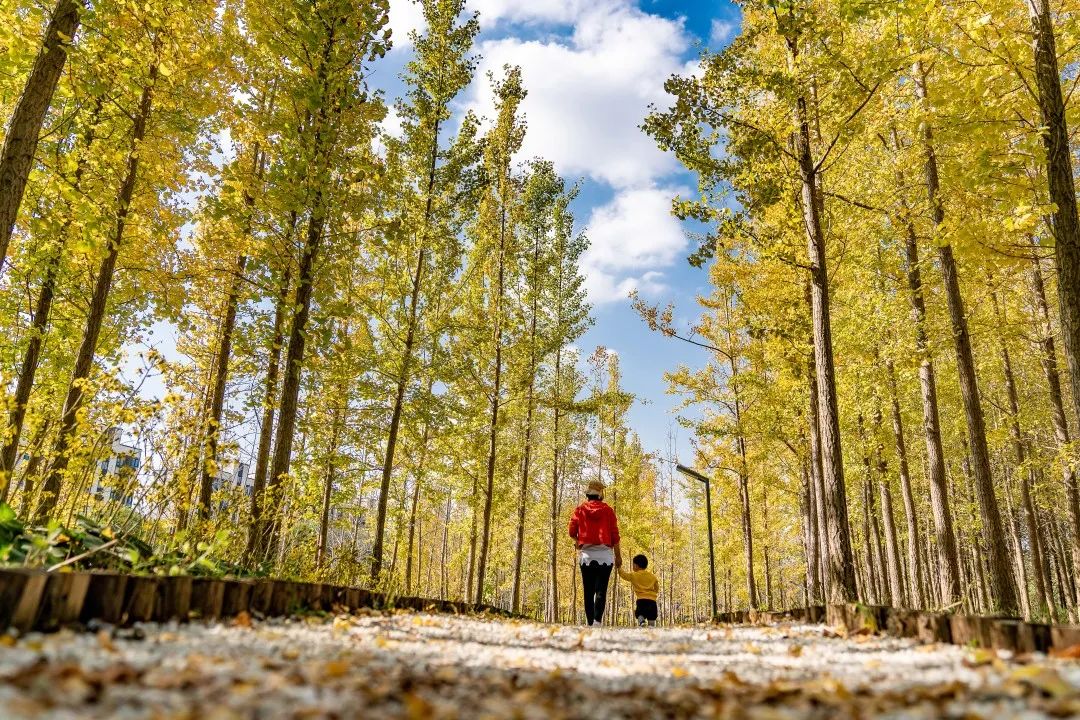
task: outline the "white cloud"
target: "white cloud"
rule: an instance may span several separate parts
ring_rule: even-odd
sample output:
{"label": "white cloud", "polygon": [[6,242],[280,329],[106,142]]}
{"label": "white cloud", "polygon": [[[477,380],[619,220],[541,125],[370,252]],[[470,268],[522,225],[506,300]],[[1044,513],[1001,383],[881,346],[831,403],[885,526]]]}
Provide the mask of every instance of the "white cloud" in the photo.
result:
{"label": "white cloud", "polygon": [[681,22],[651,15],[621,0],[597,0],[580,6],[572,0],[558,0],[556,11],[575,12],[571,35],[535,41],[509,37],[481,42],[479,50],[483,58],[477,80],[470,92],[469,106],[488,117],[493,113],[493,102],[486,72],[501,76],[503,64],[520,65],[528,95],[522,106],[529,124],[522,157],[542,156],[554,162],[559,172],[567,176],[584,175],[618,188],[650,186],[657,178],[677,170],[674,159],[663,153],[638,129],[650,103],[665,104],[669,101],[662,87],[667,76],[687,70],[682,58],[691,44]]}
{"label": "white cloud", "polygon": [[479,11],[481,27],[487,28],[502,20],[517,23],[529,23],[572,24],[587,9],[598,4],[609,4],[628,5],[627,0],[470,0],[467,4],[469,11]]}
{"label": "white cloud", "polygon": [[409,38],[409,32],[424,28],[424,18],[421,6],[413,0],[391,0],[389,10],[389,17],[388,24],[392,31],[393,50],[410,49],[412,44]]}
{"label": "white cloud", "polygon": [[645,295],[658,295],[666,289],[662,270],[673,265],[686,250],[687,240],[678,220],[670,214],[671,198],[682,190],[674,187],[622,190],[608,203],[594,209],[588,221],[586,231],[591,244],[581,260],[590,301],[596,304],[625,300],[630,291],[637,290]]}
{"label": "white cloud", "polygon": [[720,19],[713,19],[711,24],[709,41],[709,45],[715,48],[725,45],[735,36],[739,30],[739,23]]}

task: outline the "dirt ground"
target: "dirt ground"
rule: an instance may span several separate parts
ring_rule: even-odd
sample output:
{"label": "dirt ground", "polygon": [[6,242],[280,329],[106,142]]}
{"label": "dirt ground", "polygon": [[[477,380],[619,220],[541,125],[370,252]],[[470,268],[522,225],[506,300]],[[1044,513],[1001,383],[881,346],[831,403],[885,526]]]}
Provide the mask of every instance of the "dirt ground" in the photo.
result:
{"label": "dirt ground", "polygon": [[920,646],[910,641],[868,636],[841,638],[822,626],[656,628],[652,629],[584,628],[490,619],[406,613],[256,621],[244,617],[228,624],[142,625],[132,629],[92,628],[87,632],[5,638],[0,646],[0,718],[26,718],[564,718],[1031,718],[1080,716],[1080,662],[1036,656],[1014,658],[951,646]]}

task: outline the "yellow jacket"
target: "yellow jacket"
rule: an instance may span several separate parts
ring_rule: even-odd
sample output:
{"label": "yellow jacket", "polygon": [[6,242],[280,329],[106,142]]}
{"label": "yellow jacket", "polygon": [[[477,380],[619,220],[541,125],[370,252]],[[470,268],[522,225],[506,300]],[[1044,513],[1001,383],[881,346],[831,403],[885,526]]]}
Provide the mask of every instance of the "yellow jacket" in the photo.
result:
{"label": "yellow jacket", "polygon": [[656,576],[648,570],[628,571],[618,568],[619,576],[631,582],[634,593],[636,599],[651,600],[656,601],[659,591],[659,585]]}

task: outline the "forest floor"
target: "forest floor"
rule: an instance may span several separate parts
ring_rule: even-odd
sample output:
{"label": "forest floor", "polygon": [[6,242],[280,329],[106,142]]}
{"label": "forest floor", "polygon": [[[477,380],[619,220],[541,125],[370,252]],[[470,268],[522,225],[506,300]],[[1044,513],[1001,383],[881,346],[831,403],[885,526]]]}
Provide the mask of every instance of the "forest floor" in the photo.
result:
{"label": "forest floor", "polygon": [[758,718],[849,717],[936,718],[1075,717],[1080,714],[1080,662],[1040,656],[1007,658],[991,652],[871,636],[841,638],[822,626],[714,627],[637,629],[569,627],[503,620],[408,613],[253,621],[245,616],[229,624],[143,625],[130,629],[3,638],[0,648],[0,716],[7,718],[464,718]]}

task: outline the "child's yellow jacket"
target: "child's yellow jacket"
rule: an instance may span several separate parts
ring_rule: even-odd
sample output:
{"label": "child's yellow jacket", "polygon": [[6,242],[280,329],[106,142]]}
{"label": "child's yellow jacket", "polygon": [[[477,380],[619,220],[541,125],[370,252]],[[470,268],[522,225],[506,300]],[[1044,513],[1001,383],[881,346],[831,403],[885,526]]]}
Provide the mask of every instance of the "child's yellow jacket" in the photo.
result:
{"label": "child's yellow jacket", "polygon": [[648,570],[628,571],[618,568],[619,576],[629,581],[632,585],[634,593],[636,599],[649,600],[656,601],[659,591],[659,585],[656,576]]}

